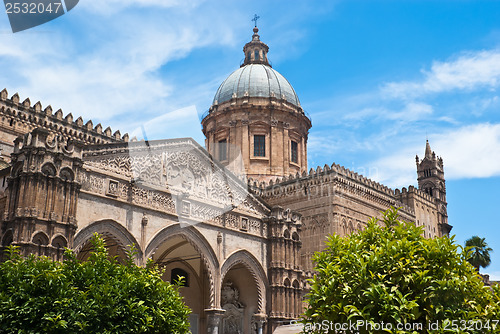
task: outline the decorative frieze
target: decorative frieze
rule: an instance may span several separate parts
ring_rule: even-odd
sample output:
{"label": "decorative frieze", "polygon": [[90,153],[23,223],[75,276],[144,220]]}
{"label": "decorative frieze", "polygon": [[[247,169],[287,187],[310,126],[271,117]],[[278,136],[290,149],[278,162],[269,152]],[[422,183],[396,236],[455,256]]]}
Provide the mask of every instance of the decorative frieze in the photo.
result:
{"label": "decorative frieze", "polygon": [[105,185],[105,178],[101,176],[99,176],[89,173],[82,173],[81,175],[81,179],[80,181],[82,185],[82,190],[100,194],[104,193]]}
{"label": "decorative frieze", "polygon": [[195,203],[191,203],[191,216],[195,218],[200,219],[206,222],[211,222],[219,226],[223,226],[223,216],[224,212],[222,210],[206,205]]}
{"label": "decorative frieze", "polygon": [[231,213],[227,213],[225,218],[226,226],[227,227],[235,229],[238,229],[239,225],[239,217]]}
{"label": "decorative frieze", "polygon": [[132,199],[132,203],[146,206],[150,207],[154,209],[161,210],[169,213],[176,214],[175,202],[170,194],[160,192],[141,188],[135,186],[131,188]]}

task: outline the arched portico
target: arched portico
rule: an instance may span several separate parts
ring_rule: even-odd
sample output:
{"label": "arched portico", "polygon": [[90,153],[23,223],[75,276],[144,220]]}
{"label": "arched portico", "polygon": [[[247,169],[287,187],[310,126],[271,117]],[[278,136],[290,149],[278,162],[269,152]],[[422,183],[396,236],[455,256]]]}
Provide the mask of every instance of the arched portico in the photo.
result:
{"label": "arched portico", "polygon": [[192,312],[190,320],[192,333],[206,333],[209,322],[207,310],[219,309],[220,281],[219,263],[211,246],[202,234],[192,226],[182,227],[176,224],[164,228],[155,235],[146,248],[146,258],[151,259],[164,270],[163,279],[170,282],[175,282],[178,276],[183,276],[186,286],[179,288],[186,304],[191,308]]}
{"label": "arched portico", "polygon": [[231,333],[235,332],[248,333],[262,332],[262,327],[265,319],[266,307],[267,276],[261,264],[252,254],[245,250],[238,250],[230,255],[226,260],[222,266],[221,271],[222,292],[221,303],[222,308],[226,310],[223,316],[221,326],[221,333]]}
{"label": "arched portico", "polygon": [[74,249],[78,257],[83,260],[87,258],[92,246],[90,241],[95,232],[103,237],[110,256],[117,256],[120,261],[124,261],[126,257],[126,250],[133,244],[138,253],[135,258],[136,264],[142,264],[142,252],[140,247],[134,236],[122,225],[113,220],[107,219],[92,223],[84,228],[75,235],[74,242]]}

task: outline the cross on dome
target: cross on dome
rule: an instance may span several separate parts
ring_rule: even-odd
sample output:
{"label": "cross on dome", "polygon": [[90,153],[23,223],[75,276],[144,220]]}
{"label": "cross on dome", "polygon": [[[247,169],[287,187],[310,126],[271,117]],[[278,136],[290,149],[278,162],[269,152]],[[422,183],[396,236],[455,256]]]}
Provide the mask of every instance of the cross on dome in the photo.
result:
{"label": "cross on dome", "polygon": [[261,17],[259,16],[256,14],[255,14],[252,20],[254,23],[255,21],[255,27],[257,27],[257,20]]}

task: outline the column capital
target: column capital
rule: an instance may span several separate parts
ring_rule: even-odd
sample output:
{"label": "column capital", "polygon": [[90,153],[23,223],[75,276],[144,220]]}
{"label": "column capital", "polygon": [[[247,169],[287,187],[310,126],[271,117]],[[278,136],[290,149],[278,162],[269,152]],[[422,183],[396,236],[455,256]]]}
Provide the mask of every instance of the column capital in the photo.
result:
{"label": "column capital", "polygon": [[213,309],[206,309],[204,310],[206,315],[207,315],[207,333],[210,334],[218,334],[219,332],[219,326],[222,316],[225,312],[225,310],[223,309],[211,308]]}

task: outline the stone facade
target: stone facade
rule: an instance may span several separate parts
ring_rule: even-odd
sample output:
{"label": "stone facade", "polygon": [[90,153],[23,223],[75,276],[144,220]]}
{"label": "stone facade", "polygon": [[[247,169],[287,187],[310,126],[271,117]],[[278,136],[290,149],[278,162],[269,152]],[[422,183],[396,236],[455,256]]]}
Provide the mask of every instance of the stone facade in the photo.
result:
{"label": "stone facade", "polygon": [[307,286],[306,279],[313,274],[312,254],[323,248],[326,235],[336,233],[343,236],[363,229],[367,220],[392,206],[401,207],[401,217],[423,226],[426,238],[449,234],[443,161],[432,152],[428,143],[423,161],[417,158],[418,186],[393,190],[336,164],[307,170],[307,138],[311,122],[304,112],[291,85],[269,65],[267,58],[268,46],[261,43],[255,27],[252,41],[245,46],[245,61],[238,76],[248,75],[250,86],[227,93],[220,88],[212,106],[202,122],[206,140],[206,150],[191,139],[172,139],[153,141],[127,141],[129,137],[83,120],[42,107],[40,101],[32,106],[27,98],[22,104],[17,93],[9,98],[5,88],[0,94],[0,144],[3,148],[0,174],[1,250],[10,245],[18,245],[24,255],[32,253],[60,260],[65,246],[74,249],[79,259],[85,260],[91,250],[89,240],[96,233],[102,235],[111,254],[123,260],[128,246],[133,244],[138,251],[135,261],[141,266],[150,258],[164,270],[164,280],[174,281],[180,276],[187,278],[181,292],[192,311],[191,320],[192,333],[271,333],[279,325],[298,318],[304,309],[303,299]]}

